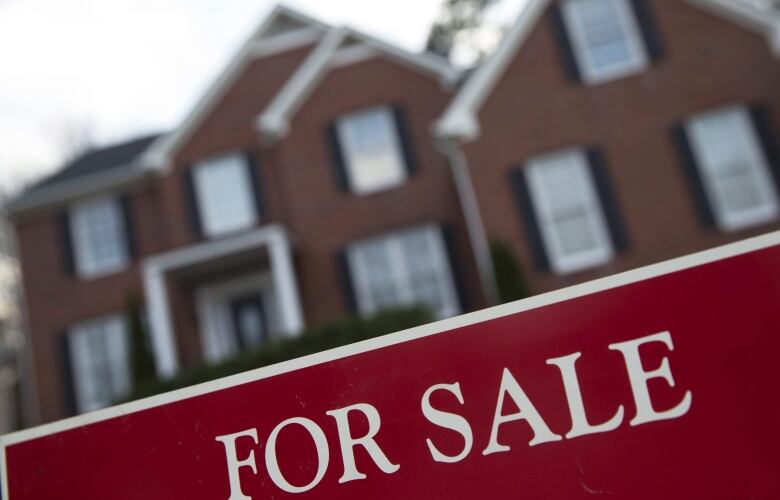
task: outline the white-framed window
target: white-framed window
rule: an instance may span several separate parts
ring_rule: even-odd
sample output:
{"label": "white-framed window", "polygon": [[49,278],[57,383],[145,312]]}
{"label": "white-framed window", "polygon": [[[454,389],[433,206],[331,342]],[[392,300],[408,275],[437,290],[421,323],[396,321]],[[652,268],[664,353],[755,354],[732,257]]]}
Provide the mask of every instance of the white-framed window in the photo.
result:
{"label": "white-framed window", "polygon": [[199,213],[203,231],[206,236],[213,237],[248,228],[256,224],[258,218],[253,195],[252,181],[246,156],[240,153],[231,153],[209,159],[194,166],[194,184]]}
{"label": "white-framed window", "polygon": [[566,0],[563,4],[563,16],[577,63],[584,80],[589,83],[595,84],[622,77],[642,71],[648,64],[648,56],[641,32],[634,12],[629,0]]}
{"label": "white-framed window", "polygon": [[706,194],[718,226],[724,230],[731,231],[765,223],[775,219],[780,215],[778,196],[766,160],[749,114],[745,108],[740,106],[731,106],[698,115],[687,121],[686,128]]}
{"label": "white-framed window", "polygon": [[370,314],[383,309],[407,305],[422,304],[428,306],[439,319],[459,314],[458,299],[441,228],[435,225],[424,225],[391,233],[354,243],[347,250],[348,263],[359,309],[362,314]]}
{"label": "white-framed window", "polygon": [[340,145],[343,155],[348,183],[353,193],[360,194],[368,194],[397,186],[403,183],[407,176],[404,157],[394,114],[391,107],[383,106],[359,111],[343,116],[337,120],[336,126]]}
{"label": "white-framed window", "polygon": [[614,251],[602,207],[585,154],[582,150],[575,149],[543,155],[530,160],[525,170],[525,174],[535,215],[552,270],[564,274],[607,263],[613,256]]}
{"label": "white-framed window", "polygon": [[69,210],[69,216],[74,262],[78,275],[85,278],[92,278],[121,270],[125,267],[129,259],[125,221],[120,200],[113,196],[104,196],[73,204]]}
{"label": "white-framed window", "polygon": [[127,395],[131,387],[128,340],[125,323],[121,316],[111,316],[84,322],[70,329],[68,339],[69,351],[77,408],[79,413],[100,409],[115,403]]}

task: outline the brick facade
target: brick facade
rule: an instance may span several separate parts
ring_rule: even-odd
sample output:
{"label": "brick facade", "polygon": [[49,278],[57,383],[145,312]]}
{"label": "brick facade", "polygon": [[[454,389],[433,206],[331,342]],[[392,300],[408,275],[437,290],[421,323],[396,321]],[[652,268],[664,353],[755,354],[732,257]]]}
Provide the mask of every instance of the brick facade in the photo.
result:
{"label": "brick facade", "polygon": [[[187,172],[193,164],[215,154],[239,150],[253,156],[263,207],[258,227],[279,223],[290,233],[299,294],[306,325],[333,320],[351,310],[335,258],[351,242],[398,228],[432,222],[453,230],[453,271],[461,289],[464,309],[473,310],[487,305],[447,158],[437,150],[432,128],[453,100],[454,91],[437,78],[381,55],[330,69],[296,111],[288,134],[273,142],[259,135],[254,121],[315,48],[315,42],[251,61],[179,145],[170,168],[121,188],[129,200],[135,255],[126,270],[93,280],[78,280],[63,265],[63,243],[57,217],[65,205],[15,214],[28,317],[28,328],[41,421],[52,421],[70,413],[60,339],[75,322],[123,311],[128,294],[143,295],[142,263],[150,257],[205,241],[194,229],[186,189]],[[665,52],[642,73],[593,87],[567,79],[548,13],[539,21],[479,110],[480,138],[463,144],[487,238],[509,242],[536,293],[674,257],[780,227],[776,223],[730,234],[700,223],[670,135],[671,128],[693,113],[730,103],[763,104],[780,123],[780,64],[763,37],[683,1],[646,0],[654,15]],[[574,145],[599,147],[604,155],[630,245],[607,264],[565,276],[535,268],[509,176],[533,155]],[[387,103],[403,109],[417,167],[402,186],[358,197],[339,188],[325,137],[326,125],[347,112]],[[262,254],[247,259],[242,257],[196,275],[170,275],[165,281],[181,367],[193,366],[203,361],[194,296],[199,287],[269,265]]]}

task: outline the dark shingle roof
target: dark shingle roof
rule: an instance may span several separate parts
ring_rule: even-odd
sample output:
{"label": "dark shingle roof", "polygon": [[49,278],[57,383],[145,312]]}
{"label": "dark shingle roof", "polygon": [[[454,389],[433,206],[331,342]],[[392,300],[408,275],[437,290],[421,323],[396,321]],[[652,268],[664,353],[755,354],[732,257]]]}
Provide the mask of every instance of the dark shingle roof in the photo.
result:
{"label": "dark shingle roof", "polygon": [[67,164],[57,172],[37,183],[29,191],[37,190],[39,188],[47,187],[67,181],[120,167],[124,167],[133,163],[161,134],[154,134],[129,141],[86,152]]}

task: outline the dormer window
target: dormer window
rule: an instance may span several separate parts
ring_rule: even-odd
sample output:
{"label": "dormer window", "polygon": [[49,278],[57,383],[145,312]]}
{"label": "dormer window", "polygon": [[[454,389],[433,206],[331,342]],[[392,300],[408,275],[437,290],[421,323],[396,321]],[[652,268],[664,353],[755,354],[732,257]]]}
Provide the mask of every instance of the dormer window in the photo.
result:
{"label": "dormer window", "polygon": [[249,228],[258,223],[258,217],[249,163],[246,155],[242,153],[231,153],[212,158],[197,164],[193,168],[193,181],[198,213],[203,233],[210,238]]}
{"label": "dormer window", "polygon": [[640,28],[631,4],[628,0],[565,0],[562,6],[563,16],[579,71],[587,83],[596,84],[619,78],[642,71],[648,64],[648,56]]}

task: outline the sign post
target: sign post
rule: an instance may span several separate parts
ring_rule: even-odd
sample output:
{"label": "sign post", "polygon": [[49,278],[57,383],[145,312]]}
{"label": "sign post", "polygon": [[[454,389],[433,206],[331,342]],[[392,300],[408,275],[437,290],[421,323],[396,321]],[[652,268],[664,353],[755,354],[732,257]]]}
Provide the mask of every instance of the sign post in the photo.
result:
{"label": "sign post", "polygon": [[143,499],[376,498],[576,498],[606,495],[618,498],[779,498],[780,398],[776,397],[780,348],[780,232],[771,234],[516,302],[5,436],[2,440],[4,498],[11,500],[113,498]]}

